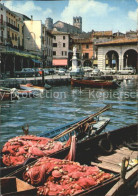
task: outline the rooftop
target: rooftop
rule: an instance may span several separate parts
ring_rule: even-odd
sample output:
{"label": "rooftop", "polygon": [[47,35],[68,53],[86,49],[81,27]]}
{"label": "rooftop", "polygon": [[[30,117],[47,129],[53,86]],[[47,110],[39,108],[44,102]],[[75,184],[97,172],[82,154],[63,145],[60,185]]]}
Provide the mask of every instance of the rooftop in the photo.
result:
{"label": "rooftop", "polygon": [[138,42],[138,38],[131,39],[127,38],[121,38],[123,39],[118,39],[107,42],[104,42],[96,44],[96,45],[100,46],[101,45],[115,45],[122,44],[133,43],[137,43]]}
{"label": "rooftop", "polygon": [[112,31],[93,31],[92,34],[92,36],[112,36]]}

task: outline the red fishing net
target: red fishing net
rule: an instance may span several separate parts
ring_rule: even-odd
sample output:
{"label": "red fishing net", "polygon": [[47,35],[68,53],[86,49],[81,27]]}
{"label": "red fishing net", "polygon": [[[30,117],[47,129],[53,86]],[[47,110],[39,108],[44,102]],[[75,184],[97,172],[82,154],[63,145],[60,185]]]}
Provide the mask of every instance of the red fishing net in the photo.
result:
{"label": "red fishing net", "polygon": [[27,135],[25,136],[19,136],[11,139],[4,145],[2,150],[3,156],[3,163],[8,166],[14,165],[21,164],[28,158],[32,158],[46,156],[53,153],[58,151],[70,144],[69,142],[66,146],[62,142],[56,141],[51,140],[53,139],[40,137],[35,136]]}
{"label": "red fishing net", "polygon": [[32,166],[28,167],[23,175],[24,180],[31,183],[33,185],[37,186],[38,191],[38,195],[47,195],[51,196],[51,195],[55,196],[58,195],[62,196],[67,195],[74,195],[83,191],[104,181],[107,179],[110,179],[114,175],[101,171],[98,167],[94,166],[90,166],[80,165],[79,163],[71,161],[65,160],[61,160],[53,158],[46,157],[42,157]]}

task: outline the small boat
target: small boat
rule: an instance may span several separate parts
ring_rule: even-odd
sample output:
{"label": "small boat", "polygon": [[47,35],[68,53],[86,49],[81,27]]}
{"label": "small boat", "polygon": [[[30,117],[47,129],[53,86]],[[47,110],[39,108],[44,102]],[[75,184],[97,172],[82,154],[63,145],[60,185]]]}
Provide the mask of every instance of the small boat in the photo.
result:
{"label": "small boat", "polygon": [[29,83],[25,84],[24,86],[24,84],[20,84],[20,88],[24,90],[31,91],[33,90],[38,91],[42,93],[51,88],[51,86],[47,84],[46,83],[44,87],[38,86],[34,86],[33,84]]}
{"label": "small boat", "polygon": [[[137,130],[138,124],[134,124],[129,126],[120,128],[109,132],[98,135],[83,141],[80,141],[77,145],[75,162],[71,162],[64,159],[69,152],[70,148],[63,149],[50,158],[51,157],[43,157],[37,160],[37,162],[33,162],[6,176],[15,176],[18,178],[23,179],[31,184],[37,187],[38,192],[36,193],[39,195],[56,195],[55,192],[64,191],[64,194],[68,190],[73,192],[71,192],[63,195],[72,195],[76,196],[83,195],[89,195],[93,196],[98,195],[107,195],[105,196],[114,195],[114,196],[121,195],[133,195],[132,192],[136,194],[138,190],[134,188],[137,180],[137,167],[138,163],[137,156],[138,145],[137,140]],[[82,176],[83,172],[86,173],[86,176]],[[61,188],[63,184],[64,189]],[[42,175],[43,172],[46,176]]]}
{"label": "small boat", "polygon": [[[111,108],[109,107],[111,106],[107,105],[98,112],[82,119],[80,120],[75,121],[59,128],[59,127],[47,133],[44,133],[39,136],[38,140],[40,140],[42,138],[49,138],[49,140],[51,136],[52,140],[50,141],[56,141],[60,140],[61,144],[68,144],[69,139],[68,141],[70,135],[76,134],[77,140],[79,141],[87,139],[88,137],[90,138],[96,135],[101,133],[109,122],[110,119],[109,118],[101,117],[95,118],[98,116],[103,112]],[[7,172],[16,170],[17,169],[21,167],[25,164],[27,164],[29,160],[23,158],[22,161],[26,160],[25,162],[18,165],[10,166],[3,168],[4,164],[0,169],[0,173],[1,173],[3,177]],[[15,138],[16,141],[20,140],[21,136],[17,136],[19,137]],[[54,154],[53,150],[52,152],[49,153],[48,156],[52,156],[52,154]],[[35,140],[35,138],[32,138],[32,136],[29,137],[33,140]],[[61,149],[56,150],[57,151]],[[2,155],[4,155],[3,152]],[[57,129],[57,133],[56,131]],[[55,143],[54,145],[56,145]]]}
{"label": "small boat", "polygon": [[[110,121],[110,118],[106,117],[102,117],[98,116],[100,117],[95,117],[93,120],[92,128],[92,132],[88,135],[86,132],[86,136],[83,135],[83,140],[86,138],[84,137],[89,137],[100,134],[103,131]],[[38,136],[43,137],[53,138],[62,133],[67,129],[83,120],[88,117],[82,117],[84,118],[79,118],[79,119],[72,122],[68,123],[65,125],[60,126],[49,131],[46,131]],[[70,133],[72,134],[66,134],[62,136],[62,137],[58,139],[59,141],[64,142],[68,140],[70,136],[74,134],[74,132]]]}
{"label": "small boat", "polygon": [[119,84],[120,83],[116,81],[118,80],[104,80],[98,79],[100,80],[96,79],[95,80],[89,79],[71,79],[71,85],[74,86],[82,86],[93,87],[97,88],[98,87],[102,88],[100,87],[105,88],[116,88],[120,86]]}
{"label": "small boat", "polygon": [[18,90],[17,88],[17,93],[19,97],[24,98],[28,98],[37,96],[37,94],[35,94],[39,92],[38,91],[32,90]]}
{"label": "small boat", "polygon": [[18,93],[17,95],[17,90],[18,89],[14,88],[9,89],[11,88],[0,87],[0,101],[9,100],[18,100],[19,98]]}

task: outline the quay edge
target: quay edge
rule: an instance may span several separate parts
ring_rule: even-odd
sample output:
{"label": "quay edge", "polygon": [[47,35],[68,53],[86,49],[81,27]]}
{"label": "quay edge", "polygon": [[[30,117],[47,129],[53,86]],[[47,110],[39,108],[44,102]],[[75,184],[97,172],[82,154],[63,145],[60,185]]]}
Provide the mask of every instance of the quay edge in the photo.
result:
{"label": "quay edge", "polygon": [[[42,83],[42,78],[40,77],[36,77],[34,78],[7,78],[3,80],[0,80],[0,86],[4,86],[10,88],[19,88],[19,85],[22,84],[31,83],[35,85],[40,85],[41,87]],[[55,77],[51,76],[49,77],[45,77],[45,82],[50,85],[56,86],[61,85],[69,85],[70,83],[70,78],[69,76],[65,76]],[[131,80],[133,79],[138,80],[138,75],[111,75],[114,79],[123,80]]]}

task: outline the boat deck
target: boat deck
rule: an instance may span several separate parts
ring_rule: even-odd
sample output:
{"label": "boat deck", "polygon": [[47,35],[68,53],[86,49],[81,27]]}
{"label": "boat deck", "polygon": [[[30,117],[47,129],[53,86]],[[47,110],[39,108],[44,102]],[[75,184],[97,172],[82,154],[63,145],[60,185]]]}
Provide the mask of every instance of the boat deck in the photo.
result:
{"label": "boat deck", "polygon": [[136,151],[129,150],[127,147],[122,147],[122,148],[115,150],[113,154],[105,156],[101,156],[97,158],[97,161],[100,163],[92,162],[91,161],[91,165],[95,165],[103,169],[110,170],[113,172],[118,173],[122,172],[121,171],[121,164],[123,157],[128,157],[128,156],[130,157],[130,161],[129,161],[132,166],[136,165],[136,163],[131,162],[138,157],[138,152]]}

